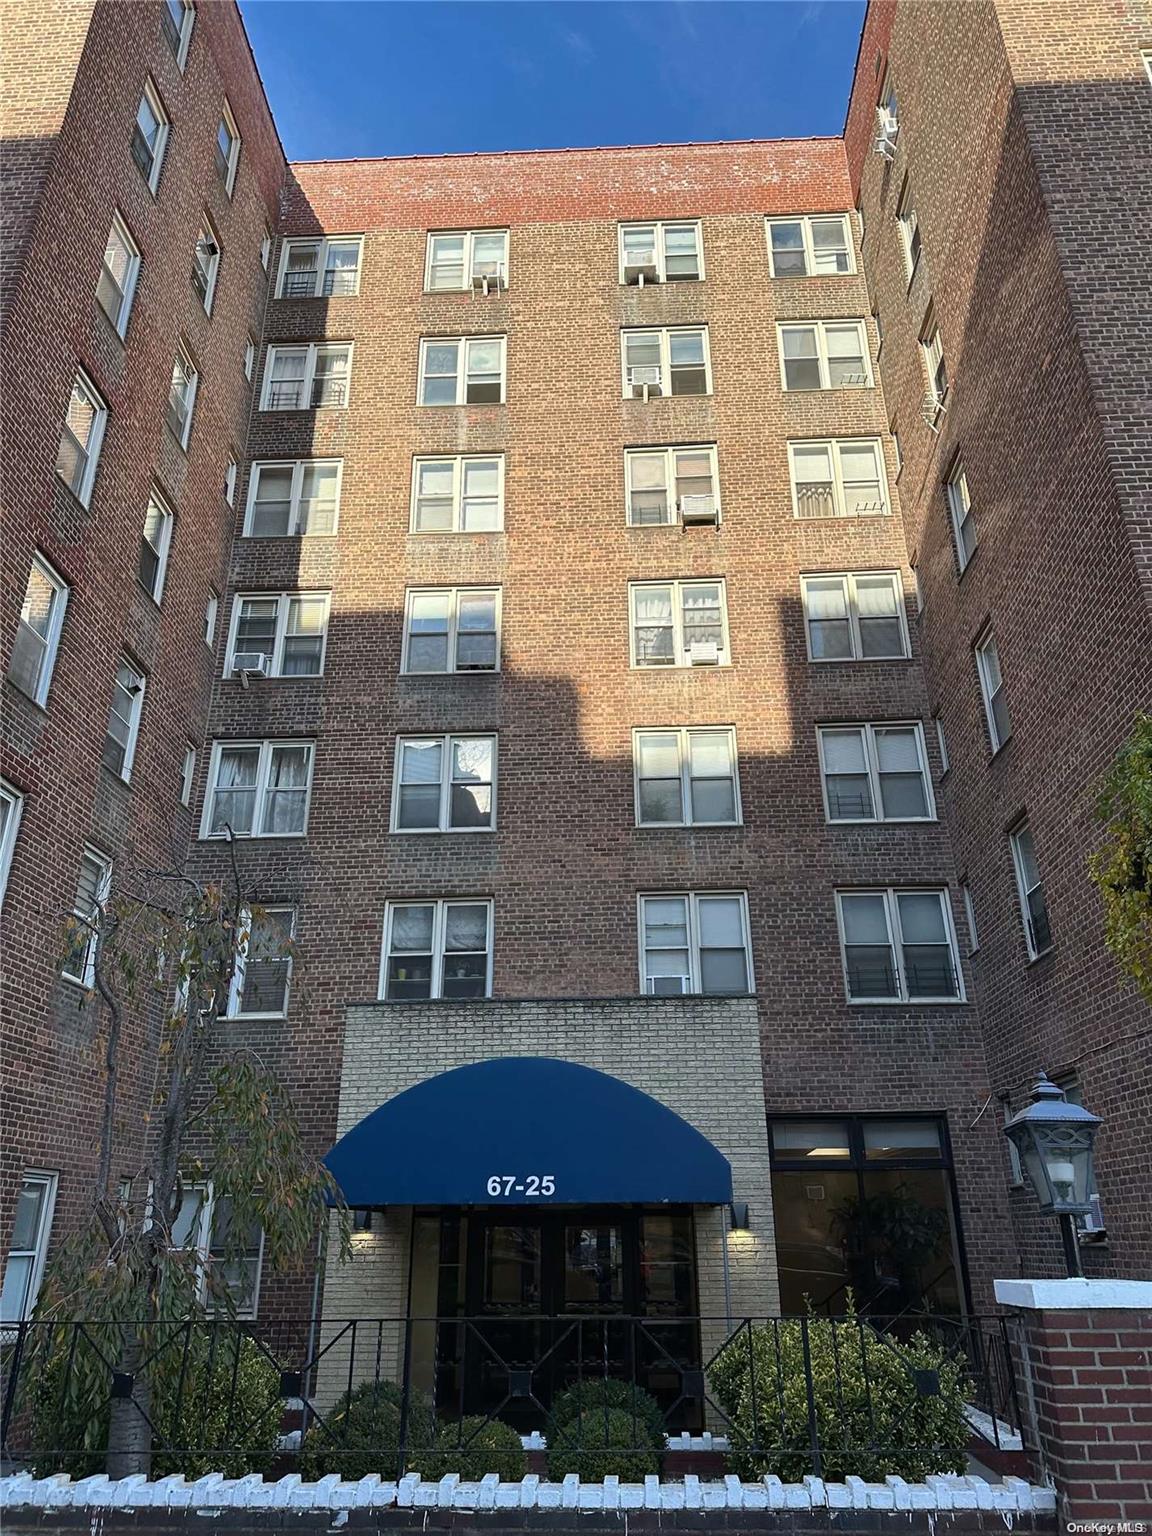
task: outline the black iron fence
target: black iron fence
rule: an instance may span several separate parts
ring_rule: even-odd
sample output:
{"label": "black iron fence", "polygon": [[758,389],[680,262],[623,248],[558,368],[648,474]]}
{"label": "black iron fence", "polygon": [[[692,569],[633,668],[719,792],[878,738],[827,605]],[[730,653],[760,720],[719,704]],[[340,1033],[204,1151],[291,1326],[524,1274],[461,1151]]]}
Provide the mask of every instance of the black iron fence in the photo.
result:
{"label": "black iron fence", "polygon": [[1011,1319],[939,1316],[744,1318],[577,1315],[530,1317],[498,1314],[470,1317],[248,1322],[222,1321],[25,1323],[0,1333],[3,1453],[8,1463],[84,1476],[105,1469],[110,1442],[120,1460],[108,1470],[199,1476],[208,1471],[399,1476],[402,1472],[523,1475],[522,1436],[541,1431],[550,1475],[659,1472],[671,1437],[709,1432],[727,1442],[728,1469],[744,1475],[881,1477],[891,1471],[915,1480],[935,1471],[964,1471],[975,1430],[1000,1449],[1019,1449],[1024,1435],[1016,1383],[1018,1344]]}

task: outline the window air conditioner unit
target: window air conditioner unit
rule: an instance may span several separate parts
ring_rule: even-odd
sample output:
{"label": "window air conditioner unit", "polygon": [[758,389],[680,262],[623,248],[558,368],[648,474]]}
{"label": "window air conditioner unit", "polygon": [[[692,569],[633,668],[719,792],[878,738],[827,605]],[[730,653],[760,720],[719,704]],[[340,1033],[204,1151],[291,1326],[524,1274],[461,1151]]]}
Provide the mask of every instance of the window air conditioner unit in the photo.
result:
{"label": "window air conditioner unit", "polygon": [[872,149],[885,160],[890,162],[895,158],[896,144],[899,129],[897,121],[883,106],[877,106],[877,127]]}
{"label": "window air conditioner unit", "polygon": [[493,262],[478,265],[472,276],[472,287],[474,292],[480,292],[486,296],[491,292],[502,292],[505,287],[503,269],[500,263]]}
{"label": "window air conditioner unit", "polygon": [[711,494],[694,494],[680,497],[679,506],[682,523],[686,526],[696,524],[710,524],[714,525],[718,523],[718,512],[715,495]]}
{"label": "window air conditioner unit", "polygon": [[242,651],[234,653],[233,660],[233,672],[247,678],[263,678],[268,676],[271,668],[271,658],[264,653]]}
{"label": "window air conditioner unit", "polygon": [[691,978],[687,976],[666,975],[648,978],[649,995],[657,996],[671,996],[688,994],[691,989]]}
{"label": "window air conditioner unit", "polygon": [[720,657],[720,647],[716,641],[695,641],[688,646],[688,656],[689,664],[693,666],[706,665],[718,665]]}
{"label": "window air conditioner unit", "polygon": [[923,397],[921,408],[922,418],[927,426],[934,432],[938,432],[940,419],[946,412],[945,400],[929,389]]}
{"label": "window air conditioner unit", "polygon": [[644,286],[645,282],[653,283],[658,281],[658,272],[654,251],[637,251],[631,253],[626,259],[624,270],[624,282],[628,285]]}
{"label": "window air conditioner unit", "polygon": [[629,368],[629,379],[634,397],[643,398],[646,402],[652,395],[661,395],[661,371],[659,365],[640,365]]}

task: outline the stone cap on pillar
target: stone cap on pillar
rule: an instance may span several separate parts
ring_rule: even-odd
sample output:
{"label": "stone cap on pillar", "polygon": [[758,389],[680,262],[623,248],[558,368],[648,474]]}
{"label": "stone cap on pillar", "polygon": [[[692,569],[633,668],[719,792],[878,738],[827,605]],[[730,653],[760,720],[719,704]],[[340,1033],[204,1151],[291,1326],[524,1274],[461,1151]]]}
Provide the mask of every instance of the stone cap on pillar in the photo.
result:
{"label": "stone cap on pillar", "polygon": [[1062,1279],[999,1279],[994,1281],[995,1301],[1005,1306],[1034,1310],[1081,1310],[1100,1311],[1109,1309],[1131,1311],[1152,1310],[1152,1281],[1109,1279],[1066,1278]]}

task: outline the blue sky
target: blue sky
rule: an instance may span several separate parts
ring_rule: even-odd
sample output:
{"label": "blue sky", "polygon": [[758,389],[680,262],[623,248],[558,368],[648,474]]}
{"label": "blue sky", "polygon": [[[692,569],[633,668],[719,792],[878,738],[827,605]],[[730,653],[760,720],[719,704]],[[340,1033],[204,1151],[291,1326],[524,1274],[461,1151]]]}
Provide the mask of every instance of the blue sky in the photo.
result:
{"label": "blue sky", "polygon": [[862,0],[430,0],[241,0],[242,10],[288,157],[298,159],[832,134],[841,132],[864,9]]}

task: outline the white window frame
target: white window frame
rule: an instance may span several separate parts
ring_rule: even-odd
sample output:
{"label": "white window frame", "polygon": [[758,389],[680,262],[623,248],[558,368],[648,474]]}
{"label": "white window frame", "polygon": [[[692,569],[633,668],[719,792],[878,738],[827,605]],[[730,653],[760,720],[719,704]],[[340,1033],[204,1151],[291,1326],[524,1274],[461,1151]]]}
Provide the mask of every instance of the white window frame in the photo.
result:
{"label": "white window frame", "polygon": [[13,1257],[31,1259],[19,1316],[5,1320],[0,1333],[0,1342],[11,1342],[12,1335],[5,1336],[6,1332],[29,1318],[33,1312],[42,1282],[50,1243],[59,1179],[57,1172],[33,1168],[24,1170],[21,1179],[21,1193],[28,1184],[40,1185],[44,1191],[34,1246],[26,1249],[9,1248],[5,1260],[4,1274],[0,1279],[0,1289],[7,1279],[9,1263]]}
{"label": "white window frame", "polygon": [[[656,994],[648,987],[647,949],[645,939],[645,904],[647,900],[686,900],[689,973],[687,991],[679,995],[702,996],[753,996],[756,990],[747,895],[746,890],[712,889],[695,891],[675,890],[642,890],[637,897],[639,987],[642,996],[676,996],[675,992]],[[738,900],[741,917],[743,945],[747,977],[746,993],[704,993],[701,989],[701,958],[699,905],[709,899]]]}
{"label": "white window frame", "polygon": [[[878,1007],[939,1006],[962,1004],[967,1001],[959,946],[948,887],[935,886],[913,886],[883,887],[873,886],[836,889],[835,900],[845,998],[850,1006]],[[945,935],[957,984],[957,993],[952,996],[909,995],[903,952],[903,939],[897,898],[902,895],[934,895],[939,899],[944,916]],[[846,933],[843,910],[843,897],[883,896],[888,938],[898,992],[896,996],[870,998],[850,995]]]}
{"label": "white window frame", "polygon": [[[205,212],[198,229],[193,256],[193,285],[199,291],[198,275],[203,281],[203,290],[200,296],[205,315],[211,315],[218,278],[222,252],[219,238],[209,217]],[[207,261],[202,260],[201,254],[210,245],[215,253],[207,256]]]}
{"label": "white window frame", "polygon": [[[226,752],[256,748],[259,752],[256,780],[254,788],[253,830],[248,832],[233,831],[236,839],[282,841],[307,837],[312,791],[315,773],[316,743],[311,738],[260,738],[214,740],[212,744],[200,831],[200,840],[226,840],[226,831],[211,832],[212,813],[222,755]],[[303,826],[299,832],[278,833],[256,830],[262,825],[267,807],[270,770],[274,751],[280,748],[308,748],[308,770],[304,793]]]}
{"label": "white window frame", "polygon": [[197,748],[190,742],[186,742],[181,767],[180,790],[180,804],[186,807],[190,805],[194,786],[197,757]]}
{"label": "white window frame", "polygon": [[[339,527],[342,482],[343,458],[257,461],[251,465],[249,474],[242,537],[263,539],[314,538],[329,538],[337,535]],[[282,469],[292,466],[289,516],[293,526],[286,534],[256,534],[252,532],[252,522],[261,472],[268,469]],[[299,527],[300,506],[305,473],[309,467],[329,467],[335,465],[336,469],[335,504],[331,532],[311,533],[309,529]]]}
{"label": "white window frame", "polygon": [[[778,356],[782,391],[788,393],[809,393],[844,390],[861,390],[874,388],[874,380],[866,322],[859,318],[827,319],[795,320],[777,323]],[[854,325],[859,338],[864,369],[864,383],[831,385],[827,344],[828,327],[843,329]],[[793,330],[810,330],[815,331],[820,379],[817,389],[788,386],[784,345],[785,333]]]}
{"label": "white window frame", "polygon": [[[461,455],[421,455],[413,458],[409,533],[421,537],[441,537],[462,534],[470,536],[482,536],[503,531],[505,503],[505,456],[503,452],[493,453],[472,453]],[[497,467],[497,500],[496,527],[489,529],[468,529],[463,526],[463,490],[465,465],[478,462],[494,462]],[[419,478],[421,467],[434,463],[450,463],[453,468],[452,499],[452,527],[445,529],[422,529],[417,526]]]}
{"label": "white window frame", "polygon": [[[422,585],[406,589],[401,665],[401,674],[414,677],[479,676],[496,675],[502,668],[502,585],[488,584],[461,584],[445,586]],[[425,593],[449,593],[451,598],[447,635],[448,657],[450,664],[444,671],[410,671],[409,666],[412,604],[414,596]],[[461,594],[489,594],[494,594],[494,615],[496,650],[496,664],[492,669],[457,668],[459,599]]]}
{"label": "white window frame", "polygon": [[[706,323],[675,326],[631,326],[622,328],[620,336],[621,377],[622,399],[634,399],[633,386],[629,379],[626,343],[629,336],[648,333],[658,335],[660,346],[660,398],[698,399],[710,397],[713,393],[713,381],[710,354],[709,327]],[[705,375],[705,389],[702,394],[680,393],[674,395],[672,389],[671,340],[673,334],[699,333],[702,337],[703,364]]]}
{"label": "white window frame", "polygon": [[[797,521],[808,522],[863,519],[890,515],[892,509],[887,474],[887,467],[881,438],[877,437],[806,439],[789,440],[787,445],[793,516]],[[812,516],[800,513],[795,462],[796,449],[818,448],[830,450],[833,509],[831,513]],[[845,446],[856,448],[867,446],[872,447],[879,472],[878,477],[881,501],[879,511],[847,513],[841,455]]]}
{"label": "white window frame", "polygon": [[150,109],[158,125],[155,145],[149,170],[146,172],[135,162],[143,175],[150,193],[155,199],[171,128],[171,123],[152,78],[147,77],[137,113],[133,121],[134,132],[138,129],[140,107],[146,99]]}
{"label": "white window frame", "polygon": [[[417,399],[416,404],[427,409],[449,409],[462,406],[477,407],[488,407],[507,404],[507,335],[492,334],[449,336],[427,336],[420,339]],[[498,401],[467,401],[467,347],[474,342],[498,342],[500,350],[500,396]],[[424,402],[423,398],[426,380],[427,351],[430,346],[458,344],[455,401],[441,404]]]}
{"label": "white window frame", "polygon": [[[89,929],[85,940],[82,966],[79,974],[67,970],[67,961],[60,971],[63,979],[79,986],[86,991],[91,990],[95,980],[96,951],[99,935],[99,924]],[[111,857],[91,845],[86,845],[83,850],[82,864],[87,860],[100,867],[100,876],[96,889],[98,910],[102,913],[110,895],[113,873],[113,861]],[[71,914],[86,926],[92,922],[92,914],[80,911],[75,902],[79,892],[77,888]]]}
{"label": "white window frame", "polygon": [[[926,379],[927,392],[937,412],[945,405],[950,391],[950,383],[944,358],[944,349],[942,333],[938,322],[933,313],[927,320],[919,342]],[[944,386],[942,390],[938,387],[938,377],[942,367],[944,372]]]}
{"label": "white window frame", "polygon": [[[854,275],[857,269],[855,249],[851,226],[851,219],[847,213],[828,213],[787,216],[773,216],[765,218],[765,229],[770,275],[781,280],[795,280],[802,275],[793,273],[776,274],[772,244],[772,225],[777,224],[798,224],[802,226],[805,267],[803,278],[827,278]],[[839,218],[842,223],[849,268],[843,273],[814,272],[814,248],[812,238],[812,222]]]}
{"label": "white window frame", "polygon": [[210,589],[205,606],[204,642],[209,648],[214,647],[219,607],[219,594]]}
{"label": "white window frame", "polygon": [[[663,220],[629,220],[618,225],[618,275],[620,284],[625,285],[625,232],[647,229],[653,230],[653,245],[657,272],[656,281],[660,283],[704,281],[706,274],[701,220],[688,218]],[[697,273],[693,277],[675,276],[670,280],[667,275],[667,256],[666,241],[668,229],[690,228],[694,229],[698,267]]]}
{"label": "white window frame", "polygon": [[[724,667],[731,665],[731,655],[725,577],[713,578],[702,577],[676,579],[664,581],[634,581],[629,583],[629,644],[631,668],[646,672],[667,672],[679,668],[691,668],[684,639],[683,588],[698,586],[717,586],[719,590],[722,638],[717,666]],[[635,597],[639,592],[654,588],[672,588],[674,661],[670,664],[642,664],[637,660],[635,631],[637,627]]]}
{"label": "white window frame", "polygon": [[[286,955],[266,958],[282,959],[287,963],[283,1008],[273,1011],[242,1010],[243,990],[248,962],[248,950],[253,927],[251,908],[245,907],[241,909],[233,971],[230,982],[225,1016],[230,1019],[287,1019],[291,995],[293,960],[291,949]],[[295,933],[296,909],[288,904],[261,905],[260,911],[267,916],[288,914],[288,943],[292,943]]]}
{"label": "white window frame", "polygon": [[89,506],[109,411],[105,399],[84,368],[78,368],[68,398],[61,430],[61,440],[66,432],[79,449],[79,440],[75,438],[67,424],[67,418],[73,395],[78,392],[86,398],[94,413],[87,447],[80,450],[85,456],[84,469],[77,484],[72,485],[60,475],[58,462],[57,475],[69,488],[83,507]]}
{"label": "white window frame", "polygon": [[[183,1247],[194,1250],[197,1257],[197,1295],[202,1306],[208,1301],[208,1269],[214,1262],[212,1255],[214,1222],[217,1200],[213,1180],[202,1183],[183,1183],[182,1194],[200,1193],[202,1197],[189,1234],[189,1241]],[[256,1318],[258,1311],[265,1243],[265,1234],[261,1227],[255,1276],[250,1299],[241,1307],[236,1307],[235,1316],[246,1321]]]}
{"label": "white window frame", "polygon": [[[282,591],[238,591],[234,594],[224,666],[222,675],[226,680],[234,676],[234,660],[243,605],[248,601],[275,601],[277,605],[276,624],[270,677],[285,678],[289,681],[307,681],[324,675],[328,633],[331,614],[331,592],[323,590],[286,590]],[[324,625],[321,635],[320,666],[316,673],[285,674],[282,669],[287,628],[292,602],[296,599],[322,600],[324,604]]]}
{"label": "white window frame", "polygon": [[[933,787],[922,722],[918,720],[903,719],[890,721],[821,723],[816,729],[825,818],[829,825],[857,825],[902,824],[934,822],[937,818]],[[923,816],[884,816],[883,811],[877,733],[893,729],[913,732],[920,772],[927,810]],[[871,817],[833,816],[828,791],[828,771],[825,756],[825,733],[849,730],[862,732],[866,770],[874,813]]]}
{"label": "white window frame", "polygon": [[238,462],[233,459],[228,462],[226,468],[224,486],[224,496],[228,506],[234,506],[238,471]]}
{"label": "white window frame", "polygon": [[[233,112],[226,96],[223,101],[216,139],[216,153],[220,161],[224,162],[222,167],[218,164],[226,194],[231,199],[234,190],[242,142]],[[219,136],[221,126],[227,129],[230,141],[229,153],[225,157],[220,147]]]}
{"label": "white window frame", "polygon": [[[338,235],[333,234],[323,237],[304,237],[282,240],[275,293],[277,299],[301,300],[311,297],[322,297],[330,301],[334,298],[351,297],[359,295],[363,258],[363,235]],[[323,289],[327,263],[328,248],[332,245],[348,245],[357,244],[359,251],[354,288],[349,293],[324,294]],[[291,250],[301,246],[317,246],[316,280],[313,294],[285,294],[284,287],[287,276]]]}
{"label": "white window frame", "polygon": [[[634,727],[632,735],[635,825],[649,830],[672,829],[679,827],[740,827],[743,823],[736,727],[719,725],[684,727]],[[691,738],[697,735],[722,735],[727,737],[734,798],[734,817],[724,821],[710,821],[695,817],[692,795]],[[677,747],[680,783],[681,811],[690,813],[677,821],[644,821],[641,809],[641,739],[649,735],[675,735],[678,739]]]}
{"label": "white window frame", "polygon": [[[1014,824],[1009,832],[1009,837],[1016,883],[1022,929],[1029,960],[1034,961],[1051,952],[1054,947],[1054,941],[1051,934],[1051,922],[1043,880],[1035,847],[1035,839],[1026,816]],[[1049,942],[1042,947],[1037,944],[1028,899],[1029,895],[1035,890],[1040,890],[1044,903],[1044,909],[1049,928]],[[1020,839],[1026,833],[1032,844],[1032,851],[1037,877],[1035,883],[1029,886]]]}
{"label": "white window frame", "polygon": [[260,246],[259,257],[262,270],[268,272],[274,240],[274,235],[266,225]]}
{"label": "white window frame", "polygon": [[[1011,715],[1005,697],[1004,710],[1008,730],[1001,736],[995,714],[995,702],[1005,691],[1003,671],[995,634],[990,626],[983,630],[974,647],[976,667],[991,749],[994,756],[1013,737]],[[992,672],[993,661],[999,682],[994,684]]]}
{"label": "white window frame", "polygon": [[178,433],[173,418],[174,408],[171,383],[165,415],[166,424],[182,450],[186,452],[192,427],[200,378],[199,369],[188,348],[180,341],[173,366],[173,384],[177,363],[182,362],[188,382],[185,397],[187,407]]}
{"label": "white window frame", "polygon": [[[97,286],[97,301],[116,333],[122,340],[125,336],[131,313],[141,262],[140,250],[119,211],[115,211],[112,218]],[[107,253],[114,236],[123,244],[128,257],[123,284],[118,283],[107,262]],[[115,315],[105,305],[100,292],[105,276],[120,294],[120,302]]]}
{"label": "white window frame", "polygon": [[[150,490],[140,539],[141,545],[147,544],[156,554],[157,568],[154,586],[150,588],[144,581],[138,563],[137,576],[138,584],[159,607],[162,601],[168,566],[175,518],[172,508],[154,485]],[[146,536],[148,515],[154,506],[160,515],[159,543],[153,544]]]}
{"label": "white window frame", "polygon": [[256,351],[256,343],[250,335],[246,342],[244,351],[243,368],[244,375],[248,383],[252,381],[255,363]]}
{"label": "white window frame", "polygon": [[[978,544],[978,537],[974,514],[972,510],[966,473],[962,460],[957,458],[948,475],[945,488],[953,534],[955,557],[959,574],[963,574],[975,554]],[[971,548],[967,544],[964,532],[966,528],[971,532]]]}
{"label": "white window frame", "polygon": [[[456,732],[449,734],[409,734],[397,736],[395,745],[390,830],[395,835],[491,834],[497,830],[498,764],[498,735],[490,732]],[[491,813],[489,826],[456,826],[451,824],[452,756],[455,743],[468,741],[483,741],[491,744]],[[399,824],[401,805],[401,774],[404,746],[415,743],[423,744],[435,742],[441,746],[440,800],[437,826],[433,827],[404,827]]]}
{"label": "white window frame", "polygon": [[[44,645],[34,693],[27,695],[40,707],[45,708],[57,656],[64,618],[70,590],[69,585],[40,552],[33,554],[28,580],[31,581],[32,569],[36,569],[53,590],[53,599],[48,629],[44,637],[35,636],[37,645]],[[21,615],[18,624],[27,627],[22,611],[28,600],[26,583]]]}
{"label": "white window frame", "polygon": [[[123,745],[124,757],[120,768],[116,769],[105,763],[107,770],[124,783],[130,783],[135,754],[139,737],[144,699],[147,686],[147,678],[135,663],[124,655],[118,659],[113,688],[113,705],[110,709],[105,741],[112,740],[110,727],[113,714],[127,724],[127,739]],[[114,710],[120,691],[126,692],[130,700],[130,713],[127,717]],[[136,684],[134,689],[121,689],[120,680],[121,670],[131,674]]]}
{"label": "white window frame", "polygon": [[[821,665],[869,663],[874,662],[884,663],[910,659],[911,651],[906,605],[901,574],[898,570],[861,570],[842,572],[808,572],[800,575],[807,656],[811,663]],[[875,577],[885,576],[891,580],[896,601],[896,616],[899,622],[903,644],[902,656],[872,657],[863,654],[856,580],[858,576]],[[846,609],[853,654],[847,657],[817,657],[812,654],[807,581],[829,581],[837,579],[845,584]]]}
{"label": "white window frame", "polygon": [[[499,283],[504,289],[508,286],[510,231],[506,228],[486,228],[429,230],[427,234],[424,282],[424,293],[433,293],[470,291],[474,286],[475,270],[474,244],[477,236],[490,238],[502,235],[504,242],[504,252],[499,261]],[[462,258],[463,282],[457,287],[432,287],[433,259],[433,241],[444,237],[463,238],[465,244]]]}
{"label": "white window frame", "polygon": [[0,907],[3,902],[24,806],[24,795],[5,779],[0,778],[0,800],[7,808],[2,834],[0,834]]}
{"label": "white window frame", "polygon": [[923,253],[923,238],[919,226],[919,221],[909,182],[906,178],[900,194],[896,213],[907,286],[911,287]]}
{"label": "white window frame", "polygon": [[[320,342],[283,343],[271,345],[266,349],[259,410],[282,412],[346,409],[350,401],[354,351],[354,344],[350,341],[327,340]],[[315,405],[311,403],[317,364],[320,350],[333,350],[344,347],[348,353],[345,371],[346,386],[345,399],[341,402],[322,402]],[[275,362],[281,353],[306,351],[305,372],[299,381],[301,403],[293,406],[274,406],[270,404]]]}
{"label": "white window frame", "polygon": [[[413,897],[406,900],[389,900],[386,905],[378,980],[378,1001],[395,1003],[414,1002],[419,1003],[443,997],[447,908],[455,905],[484,906],[487,912],[487,966],[483,998],[491,998],[495,941],[494,922],[494,899],[485,897],[460,895],[440,898]],[[387,999],[388,968],[393,920],[396,908],[427,905],[434,909],[433,921],[429,999]],[[460,999],[464,1004],[479,999]]]}
{"label": "white window frame", "polygon": [[933,715],[937,744],[941,762],[941,777],[949,772],[951,766],[942,714],[938,711]]}
{"label": "white window frame", "polygon": [[[162,24],[164,32],[172,46],[178,69],[183,73],[185,69],[195,17],[195,8],[192,0],[181,0],[182,17],[178,29],[172,16],[168,0],[164,0],[167,24]],[[174,40],[172,34],[173,30],[176,35]]]}
{"label": "white window frame", "polygon": [[[676,494],[676,455],[681,454],[708,454],[717,525],[722,521],[722,508],[718,467],[718,452],[716,443],[687,444],[639,446],[624,449],[624,483],[626,526],[641,528],[675,527],[682,523],[680,499]],[[667,490],[669,517],[660,523],[648,523],[635,521],[632,514],[632,502],[631,467],[633,460],[656,455],[665,455],[665,486]]]}
{"label": "white window frame", "polygon": [[969,881],[963,880],[960,887],[965,914],[965,919],[968,931],[968,951],[969,955],[975,954],[979,949],[979,936],[974,907],[974,902]]}

